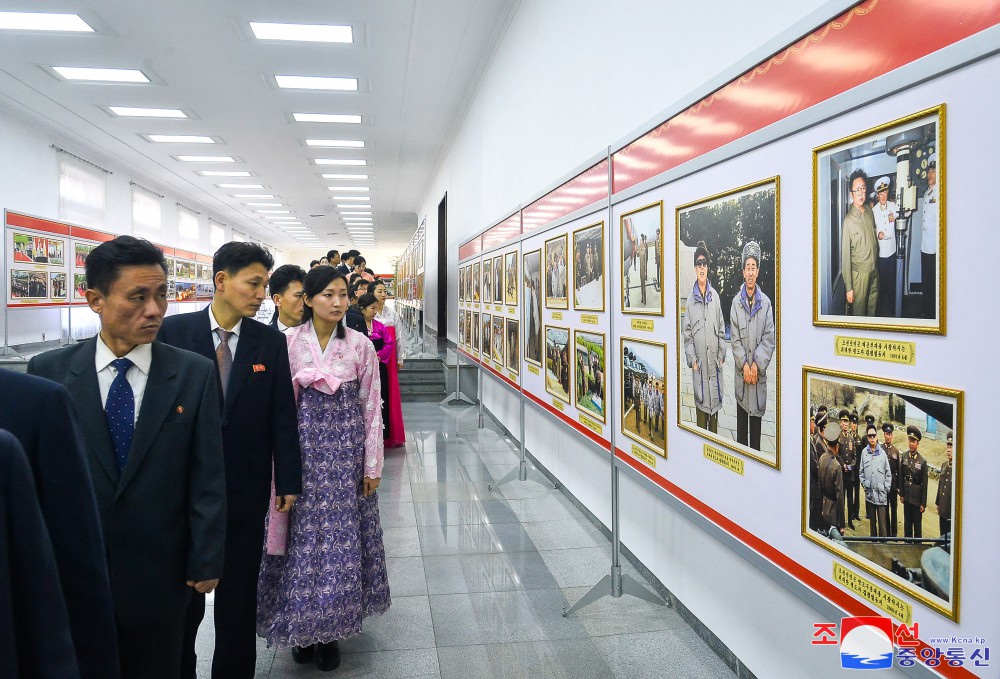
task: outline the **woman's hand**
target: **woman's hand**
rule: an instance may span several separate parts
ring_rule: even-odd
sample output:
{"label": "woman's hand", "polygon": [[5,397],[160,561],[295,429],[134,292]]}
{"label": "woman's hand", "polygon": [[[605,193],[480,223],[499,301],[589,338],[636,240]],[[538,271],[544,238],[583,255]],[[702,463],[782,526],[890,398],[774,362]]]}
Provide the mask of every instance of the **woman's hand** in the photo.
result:
{"label": "woman's hand", "polygon": [[380,478],[374,478],[364,477],[363,482],[363,497],[368,497],[374,494],[380,484]]}

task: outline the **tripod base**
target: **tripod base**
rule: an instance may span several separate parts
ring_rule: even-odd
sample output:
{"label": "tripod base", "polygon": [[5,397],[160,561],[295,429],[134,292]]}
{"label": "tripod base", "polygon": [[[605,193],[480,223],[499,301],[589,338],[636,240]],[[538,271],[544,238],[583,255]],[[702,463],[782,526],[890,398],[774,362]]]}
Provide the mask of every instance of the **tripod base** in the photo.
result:
{"label": "tripod base", "polygon": [[475,402],[468,398],[465,394],[458,392],[454,392],[438,403],[441,405],[455,406],[464,405],[475,405]]}
{"label": "tripod base", "polygon": [[605,576],[580,599],[568,609],[564,608],[562,615],[566,617],[578,610],[607,596],[614,598],[621,598],[624,593],[661,606],[669,606],[668,603],[642,586],[639,582],[629,576],[621,574],[621,566],[613,566],[610,574]]}
{"label": "tripod base", "polygon": [[[517,468],[511,470],[499,480],[488,485],[488,490],[493,491],[494,487],[499,487],[514,480],[525,481],[531,480],[543,485],[549,485],[549,480],[533,467],[529,467],[526,460],[522,460]],[[552,488],[558,488],[554,484]]]}

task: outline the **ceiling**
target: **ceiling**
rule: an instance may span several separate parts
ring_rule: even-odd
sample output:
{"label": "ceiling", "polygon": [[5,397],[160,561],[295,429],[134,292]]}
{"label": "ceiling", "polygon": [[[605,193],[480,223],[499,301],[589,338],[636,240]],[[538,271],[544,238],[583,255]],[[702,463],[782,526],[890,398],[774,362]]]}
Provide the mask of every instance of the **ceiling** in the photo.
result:
{"label": "ceiling", "polygon": [[[95,30],[91,34],[0,30],[0,105],[72,141],[74,150],[88,150],[198,203],[257,238],[283,249],[303,248],[302,239],[314,234],[328,247],[400,252],[417,227],[417,214],[438,162],[446,152],[519,0],[298,0],[291,2],[253,0],[99,0],[88,2],[43,0],[0,0],[0,11],[76,13]],[[351,25],[354,43],[336,44],[255,39],[250,22]],[[330,186],[369,186],[369,192],[350,191],[345,195],[371,195],[376,245],[348,233]],[[143,70],[150,84],[101,84],[63,80],[51,71],[52,66],[99,67]],[[358,78],[357,91],[327,92],[277,88],[275,74]],[[111,115],[108,106],[167,108],[184,110],[188,119],[129,118]],[[282,208],[310,231],[299,239],[255,211]],[[362,124],[294,122],[292,113],[361,114]],[[147,134],[206,135],[218,143],[152,143]],[[363,140],[365,149],[308,147],[305,139]],[[327,167],[314,164],[320,158],[365,160],[366,167]],[[232,156],[237,162],[181,162],[179,155]],[[247,171],[251,177],[227,178],[201,176],[199,170]],[[368,181],[323,179],[322,173],[365,173]],[[262,184],[263,190],[219,188],[220,183]],[[237,194],[274,194],[274,201],[233,197]],[[281,202],[281,207],[247,206],[247,202]]]}

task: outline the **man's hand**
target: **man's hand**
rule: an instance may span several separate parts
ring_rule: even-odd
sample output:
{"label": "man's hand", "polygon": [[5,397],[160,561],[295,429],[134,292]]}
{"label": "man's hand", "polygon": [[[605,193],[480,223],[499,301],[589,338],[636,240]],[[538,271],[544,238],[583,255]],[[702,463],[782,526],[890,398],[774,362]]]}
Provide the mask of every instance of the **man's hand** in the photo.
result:
{"label": "man's hand", "polygon": [[275,496],[275,508],[279,513],[288,513],[294,505],[298,496],[296,495]]}
{"label": "man's hand", "polygon": [[846,299],[847,303],[852,304],[854,303],[854,293],[853,289],[846,292]]}
{"label": "man's hand", "polygon": [[693,362],[692,368],[695,372],[699,371],[699,365],[697,360]]}
{"label": "man's hand", "polygon": [[218,586],[219,580],[217,577],[216,579],[197,581],[186,581],[187,585],[194,588],[198,592],[204,594],[210,593]]}
{"label": "man's hand", "polygon": [[750,365],[745,363],[743,367],[743,379],[746,384],[752,384],[751,375]]}
{"label": "man's hand", "polygon": [[380,484],[380,478],[371,478],[365,477],[363,480],[363,496],[368,497],[372,495],[376,490]]}
{"label": "man's hand", "polygon": [[755,362],[751,364],[750,374],[751,372],[751,382],[756,385],[758,381],[758,367]]}

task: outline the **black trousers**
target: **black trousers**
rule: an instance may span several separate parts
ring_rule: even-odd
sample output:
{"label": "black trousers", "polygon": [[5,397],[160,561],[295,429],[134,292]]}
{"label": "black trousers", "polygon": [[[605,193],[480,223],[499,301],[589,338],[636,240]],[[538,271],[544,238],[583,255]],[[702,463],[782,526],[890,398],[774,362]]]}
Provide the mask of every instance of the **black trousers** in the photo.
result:
{"label": "black trousers", "polygon": [[[263,503],[229,503],[223,574],[215,594],[214,605],[215,637],[216,641],[212,669],[212,679],[253,679],[256,665],[256,625],[257,585],[264,541],[264,518],[267,501]],[[195,679],[197,672],[197,657],[195,651],[195,640],[205,612],[205,595],[195,593],[188,608],[184,636],[181,679]],[[252,504],[253,509],[248,509],[246,504]]]}
{"label": "black trousers", "polygon": [[761,432],[762,416],[752,416],[738,404],[737,409],[737,441],[742,444],[759,451],[761,447]]}
{"label": "black trousers", "polygon": [[877,304],[876,315],[883,317],[895,317],[896,283],[896,257],[894,255],[889,257],[878,257],[877,266],[879,277],[879,294]]}
{"label": "black trousers", "polygon": [[121,671],[121,679],[177,679],[180,673],[182,640],[184,636],[184,612],[182,608],[175,615],[140,625],[126,625],[120,620],[116,621]]}
{"label": "black trousers", "polygon": [[893,537],[897,537],[898,521],[897,509],[898,505],[897,496],[897,491],[893,490],[888,494],[888,514],[887,535]]}
{"label": "black trousers", "polygon": [[923,315],[927,320],[935,317],[937,310],[937,283],[936,254],[929,254],[921,252],[921,287],[923,306]]}
{"label": "black trousers", "polygon": [[858,518],[860,506],[860,478],[855,464],[855,468],[850,471],[845,473],[844,479],[846,503],[847,507],[847,519],[849,523]]}
{"label": "black trousers", "polygon": [[922,515],[919,506],[904,502],[904,537],[922,537]]}

